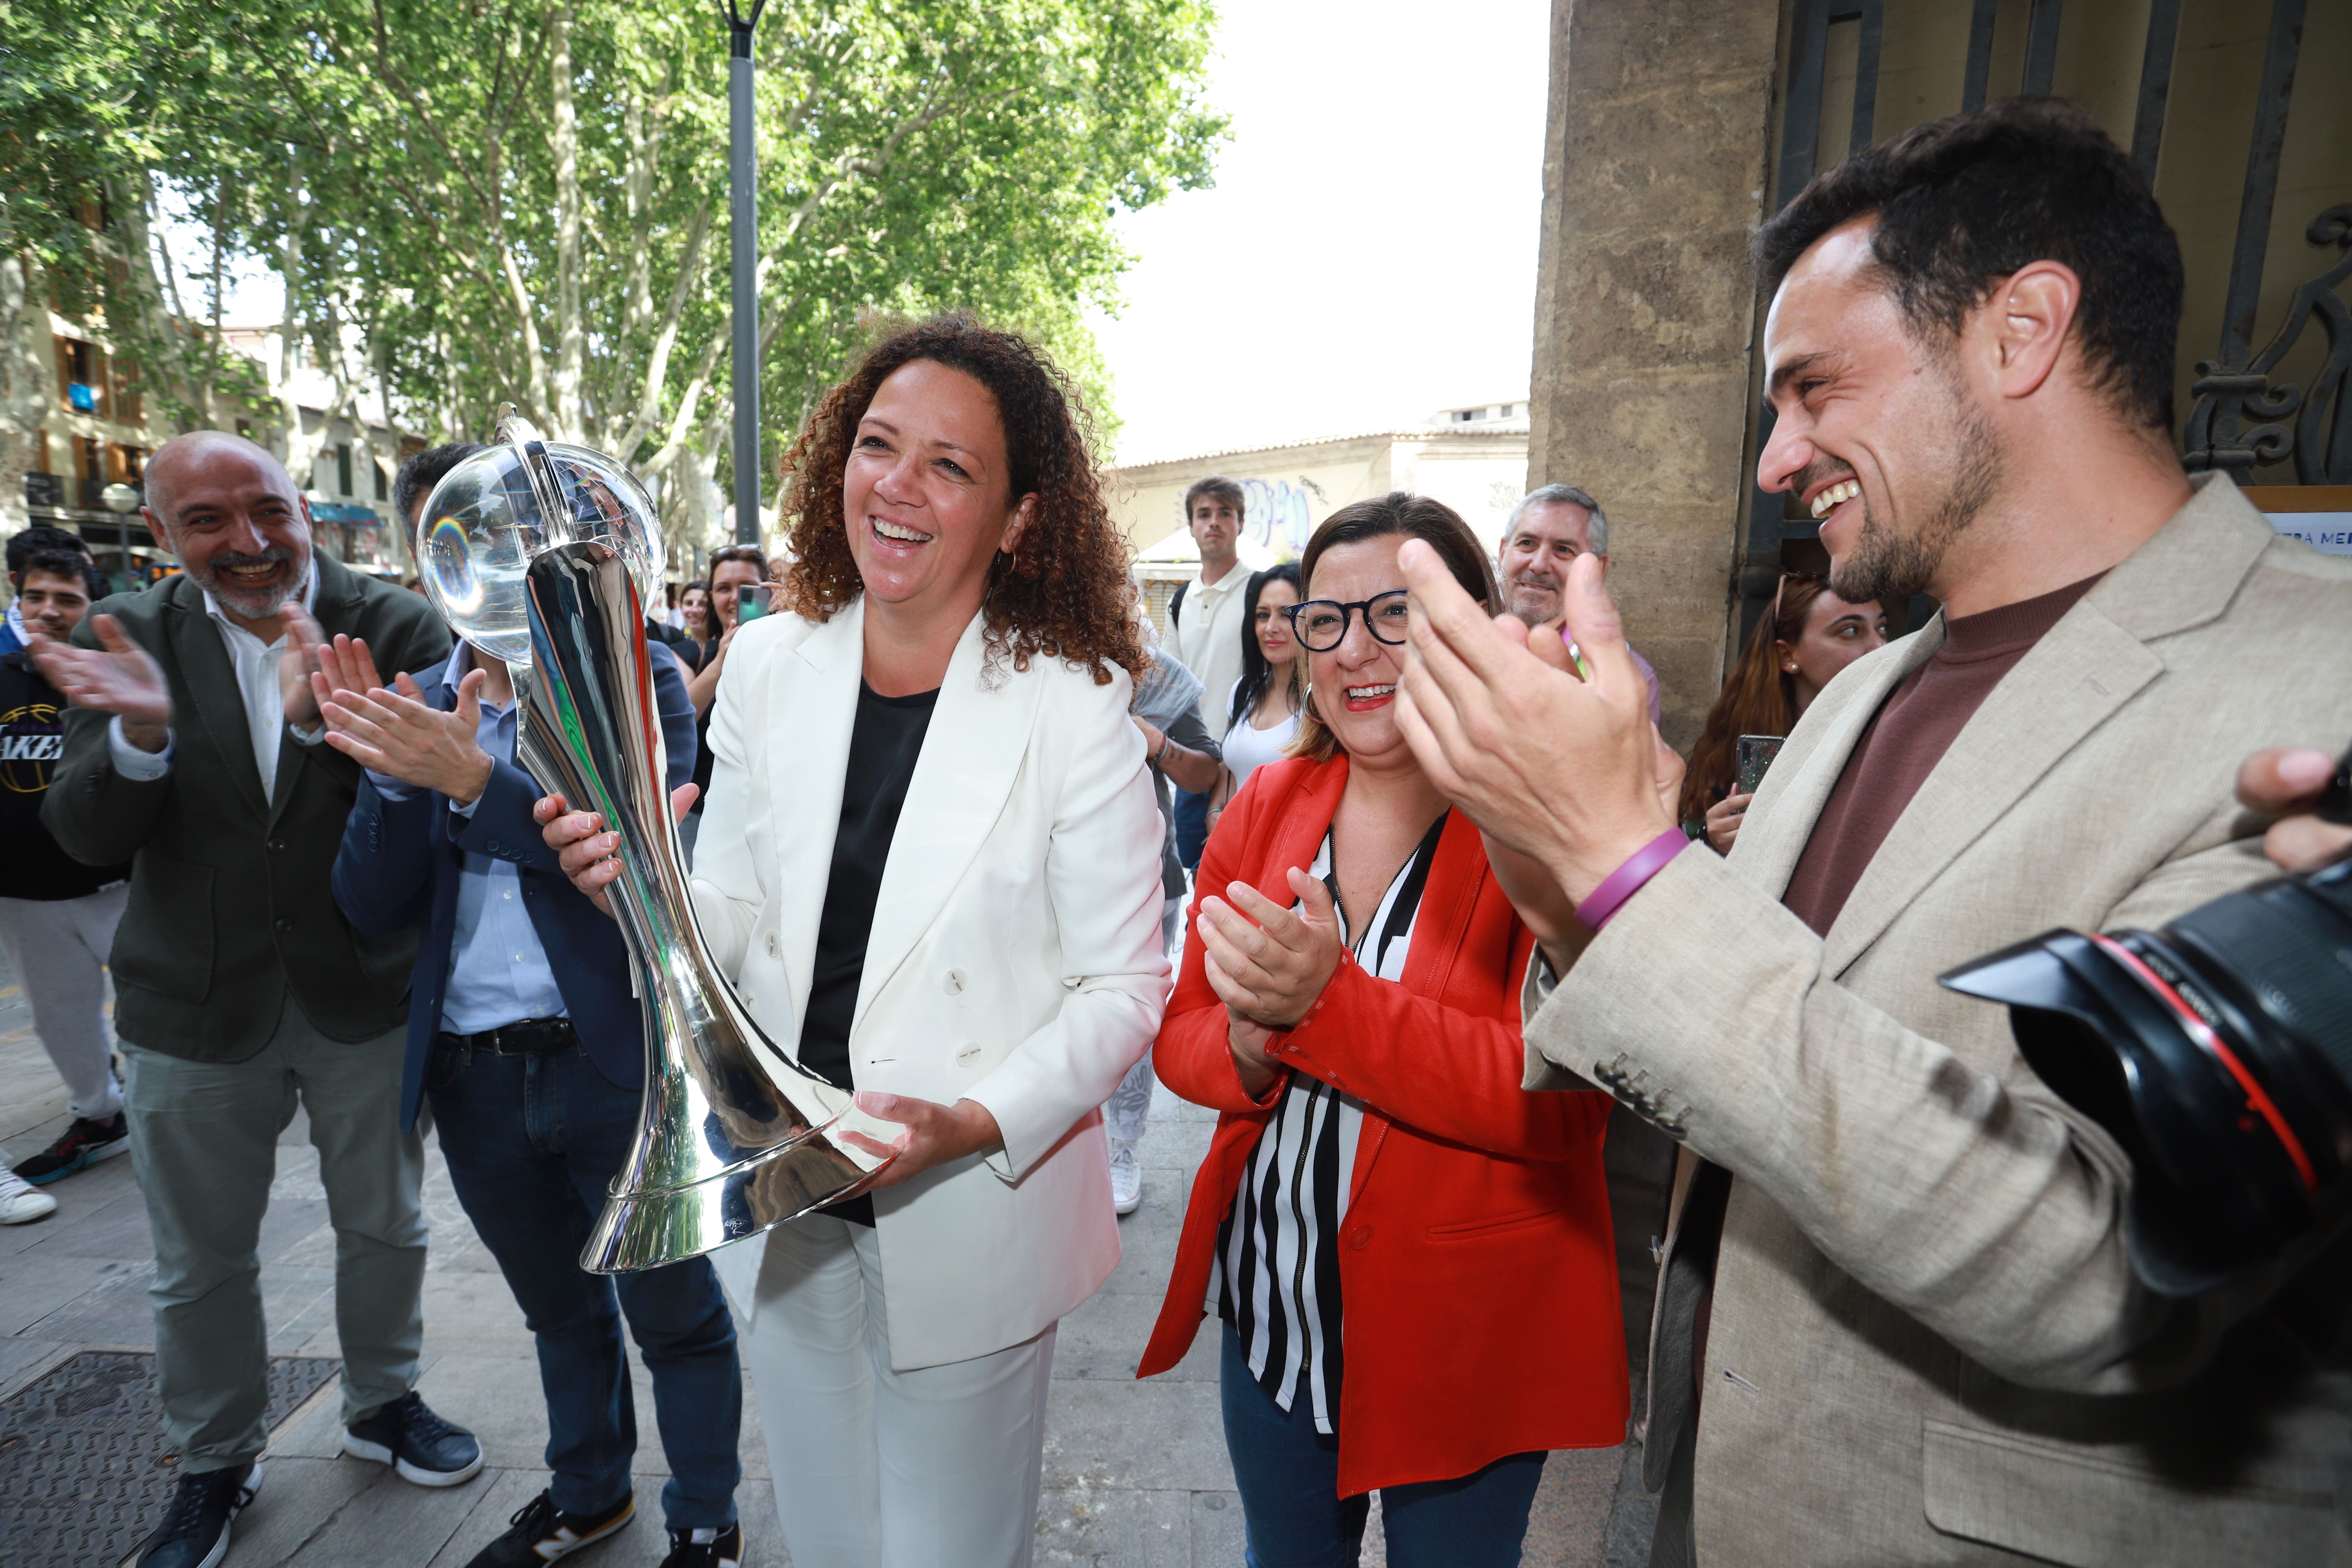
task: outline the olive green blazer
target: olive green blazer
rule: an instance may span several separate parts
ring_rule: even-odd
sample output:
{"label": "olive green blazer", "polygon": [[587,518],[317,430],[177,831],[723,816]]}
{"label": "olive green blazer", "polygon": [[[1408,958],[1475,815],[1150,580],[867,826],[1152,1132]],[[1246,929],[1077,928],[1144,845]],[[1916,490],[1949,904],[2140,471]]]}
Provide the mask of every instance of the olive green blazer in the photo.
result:
{"label": "olive green blazer", "polygon": [[[113,596],[99,605],[160,664],[172,688],[173,750],[171,771],[152,782],[125,779],[110,765],[106,714],[68,709],[62,756],[44,805],[43,821],[69,854],[90,864],[132,863],[130,894],[111,953],[119,1037],[143,1048],[194,1060],[240,1061],[260,1050],[277,1027],[289,990],[311,1026],[336,1040],[368,1040],[402,1026],[415,933],[373,938],[349,925],[335,904],[330,877],[362,771],[332,747],[282,738],[275,790],[264,793],[230,658],[193,581],[176,576],[139,594]],[[450,636],[423,596],[361,575],[320,555],[314,613],[324,633],[364,637],[383,671],[419,671],[447,658]],[[74,632],[77,646],[96,647],[92,616]]]}

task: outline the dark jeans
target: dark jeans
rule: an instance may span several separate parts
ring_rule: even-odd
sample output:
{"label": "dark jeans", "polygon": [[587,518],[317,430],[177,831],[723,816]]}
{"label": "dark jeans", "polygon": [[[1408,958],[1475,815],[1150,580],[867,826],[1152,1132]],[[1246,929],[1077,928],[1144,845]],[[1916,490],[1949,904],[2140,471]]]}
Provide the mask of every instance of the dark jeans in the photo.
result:
{"label": "dark jeans", "polygon": [[1210,795],[1177,788],[1174,794],[1173,820],[1179,860],[1187,871],[1197,871],[1208,832],[1207,816]]}
{"label": "dark jeans", "polygon": [[608,1278],[583,1271],[577,1259],[634,1136],[641,1096],[604,1079],[581,1048],[518,1058],[448,1048],[436,1047],[427,1082],[440,1142],[457,1197],[499,1265],[536,1339],[550,1432],[545,1456],[554,1505],[568,1511],[593,1512],[613,1505],[628,1491],[636,1436],[632,1387],[619,1330],[624,1313],[652,1381],[657,1426],[672,1475],[662,1493],[667,1524],[675,1529],[723,1528],[734,1522],[742,1390],[733,1325],[711,1267],[704,1258]]}
{"label": "dark jeans", "polygon": [[[1245,1516],[1248,1568],[1351,1568],[1358,1561],[1369,1510],[1369,1496],[1338,1498],[1338,1440],[1316,1430],[1311,1396],[1302,1380],[1286,1415],[1252,1376],[1237,1334],[1231,1324],[1220,1324],[1223,1351],[1220,1381],[1224,1432]],[[1547,1455],[1538,1450],[1504,1458],[1465,1478],[1383,1488],[1381,1491],[1388,1562],[1395,1568],[1512,1568],[1518,1563],[1533,1500]]]}

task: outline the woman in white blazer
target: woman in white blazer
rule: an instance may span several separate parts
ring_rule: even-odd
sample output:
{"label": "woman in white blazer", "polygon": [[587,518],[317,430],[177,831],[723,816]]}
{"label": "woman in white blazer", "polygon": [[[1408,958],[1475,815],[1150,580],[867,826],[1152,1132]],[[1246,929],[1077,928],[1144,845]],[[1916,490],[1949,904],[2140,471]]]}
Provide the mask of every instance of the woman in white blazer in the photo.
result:
{"label": "woman in white blazer", "polygon": [[[715,763],[691,879],[701,923],[719,964],[777,1046],[856,1095],[856,1116],[878,1136],[841,1135],[873,1154],[896,1153],[869,1205],[842,1205],[712,1255],[743,1319],[783,1532],[797,1568],[1027,1564],[1038,1501],[1045,1411],[1056,1321],[1099,1287],[1120,1256],[1098,1107],[1150,1045],[1169,991],[1159,923],[1160,823],[1128,700],[1144,654],[1129,615],[1122,554],[1061,376],[1022,340],[948,315],[881,342],[815,412],[788,463],[791,559],[775,613],[738,631],[709,737]],[[610,879],[611,837],[575,814],[547,829],[577,883],[593,893]]]}

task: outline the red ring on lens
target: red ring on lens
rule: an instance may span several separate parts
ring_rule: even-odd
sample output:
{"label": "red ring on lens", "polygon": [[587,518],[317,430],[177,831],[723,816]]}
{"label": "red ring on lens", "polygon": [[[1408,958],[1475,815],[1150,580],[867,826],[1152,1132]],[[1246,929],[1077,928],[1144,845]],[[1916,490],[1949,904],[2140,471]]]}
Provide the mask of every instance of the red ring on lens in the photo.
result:
{"label": "red ring on lens", "polygon": [[2093,933],[2088,940],[2123,964],[2173,1011],[2186,1032],[2221,1062],[2244,1091],[2249,1104],[2267,1123],[2294,1165],[2307,1191],[2315,1192],[2319,1184],[2311,1160],[2272,1100],[2220,1037],[2175,989],[2129,949],[2105,936]]}

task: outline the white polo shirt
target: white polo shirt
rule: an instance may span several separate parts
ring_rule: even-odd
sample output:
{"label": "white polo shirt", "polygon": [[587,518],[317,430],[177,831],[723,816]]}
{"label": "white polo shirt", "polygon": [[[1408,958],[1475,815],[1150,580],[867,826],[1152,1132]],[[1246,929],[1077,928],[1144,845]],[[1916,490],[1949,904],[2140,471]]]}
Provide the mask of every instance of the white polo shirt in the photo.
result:
{"label": "white polo shirt", "polygon": [[1227,728],[1227,701],[1242,669],[1243,620],[1246,585],[1253,573],[1238,560],[1213,584],[1203,583],[1198,575],[1184,588],[1182,604],[1176,609],[1171,647],[1175,657],[1202,680],[1204,690],[1200,704],[1202,717],[1213,738],[1222,741]]}

